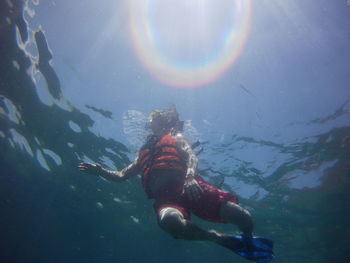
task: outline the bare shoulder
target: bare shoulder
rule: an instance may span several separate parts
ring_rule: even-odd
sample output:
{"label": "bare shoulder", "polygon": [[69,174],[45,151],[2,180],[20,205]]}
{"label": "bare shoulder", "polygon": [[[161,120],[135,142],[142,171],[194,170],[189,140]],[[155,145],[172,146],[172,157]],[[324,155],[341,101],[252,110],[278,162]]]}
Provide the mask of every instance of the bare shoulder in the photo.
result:
{"label": "bare shoulder", "polygon": [[175,136],[176,139],[185,139],[185,138],[182,133],[176,133]]}
{"label": "bare shoulder", "polygon": [[185,151],[187,151],[190,146],[189,147],[189,143],[183,134],[179,133],[178,132],[175,136],[175,138],[179,147]]}

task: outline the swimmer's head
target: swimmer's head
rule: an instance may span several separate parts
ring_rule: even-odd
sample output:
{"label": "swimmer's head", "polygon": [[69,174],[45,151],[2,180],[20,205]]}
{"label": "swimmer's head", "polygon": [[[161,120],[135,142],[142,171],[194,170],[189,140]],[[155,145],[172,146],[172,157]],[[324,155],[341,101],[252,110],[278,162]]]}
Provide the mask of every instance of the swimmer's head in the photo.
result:
{"label": "swimmer's head", "polygon": [[160,135],[168,133],[172,131],[177,132],[181,132],[183,128],[183,121],[179,121],[179,115],[174,105],[171,108],[163,110],[155,110],[151,112],[150,116],[150,120],[149,127],[151,128],[153,133],[157,135]]}

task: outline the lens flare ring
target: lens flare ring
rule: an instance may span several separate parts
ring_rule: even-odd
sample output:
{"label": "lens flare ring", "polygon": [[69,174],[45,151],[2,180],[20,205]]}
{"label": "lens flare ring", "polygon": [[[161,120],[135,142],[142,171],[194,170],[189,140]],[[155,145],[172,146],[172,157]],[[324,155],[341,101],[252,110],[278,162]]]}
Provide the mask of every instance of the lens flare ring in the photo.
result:
{"label": "lens flare ring", "polygon": [[[226,8],[221,12],[227,13],[227,5],[229,5],[229,19],[228,29],[218,38],[220,42],[216,44],[214,51],[212,48],[207,56],[190,62],[180,59],[176,59],[168,52],[161,48],[162,44],[161,41],[166,42],[168,36],[162,35],[164,24],[169,23],[165,19],[157,21],[154,16],[162,11],[163,6],[158,3],[165,0],[129,0],[129,19],[132,42],[137,55],[143,65],[150,73],[154,77],[164,84],[175,87],[184,88],[200,87],[216,80],[226,71],[230,68],[240,55],[246,41],[249,29],[251,16],[251,0],[227,0],[221,8]],[[208,3],[214,3],[218,4],[226,1],[223,0],[219,1],[197,1],[198,4],[197,9]],[[203,42],[193,42],[188,48],[197,49]],[[198,14],[198,10],[191,10],[190,17]],[[181,32],[172,31],[173,29],[169,28],[170,35],[173,32],[181,35]],[[179,42],[187,39],[175,39],[174,42]],[[208,12],[212,6],[208,6],[206,13],[210,15]],[[191,25],[193,21],[189,20],[187,24]],[[171,13],[166,11],[164,17]],[[196,32],[196,27],[193,31],[195,38]],[[209,21],[206,26],[211,25]],[[217,10],[221,11],[219,6]],[[182,2],[177,0],[176,3]]]}

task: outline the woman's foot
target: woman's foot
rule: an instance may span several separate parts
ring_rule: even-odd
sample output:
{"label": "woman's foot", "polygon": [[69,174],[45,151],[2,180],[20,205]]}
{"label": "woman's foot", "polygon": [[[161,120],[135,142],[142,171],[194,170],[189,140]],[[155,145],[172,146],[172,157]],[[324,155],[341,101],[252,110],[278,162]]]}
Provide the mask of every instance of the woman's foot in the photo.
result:
{"label": "woman's foot", "polygon": [[216,243],[229,249],[234,250],[241,248],[243,245],[241,241],[236,238],[233,238],[233,236],[225,234],[220,233],[214,230],[207,231],[213,235],[213,237],[212,241]]}

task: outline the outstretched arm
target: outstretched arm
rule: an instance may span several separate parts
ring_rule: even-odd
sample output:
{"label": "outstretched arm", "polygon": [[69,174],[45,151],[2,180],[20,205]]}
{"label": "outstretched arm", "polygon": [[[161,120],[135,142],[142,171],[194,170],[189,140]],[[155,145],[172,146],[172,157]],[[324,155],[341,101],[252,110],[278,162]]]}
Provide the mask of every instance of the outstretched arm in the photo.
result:
{"label": "outstretched arm", "polygon": [[110,181],[119,182],[121,182],[125,180],[138,174],[139,172],[138,166],[136,164],[136,159],[135,161],[120,171],[114,170],[109,170],[105,168],[102,167],[99,163],[95,163],[95,164],[83,162],[79,164],[78,168],[83,172],[95,175],[100,176]]}

